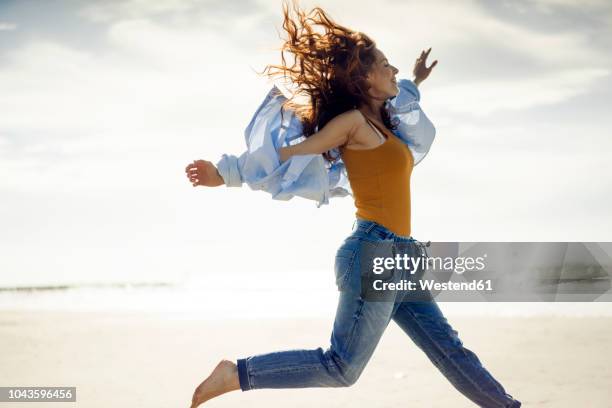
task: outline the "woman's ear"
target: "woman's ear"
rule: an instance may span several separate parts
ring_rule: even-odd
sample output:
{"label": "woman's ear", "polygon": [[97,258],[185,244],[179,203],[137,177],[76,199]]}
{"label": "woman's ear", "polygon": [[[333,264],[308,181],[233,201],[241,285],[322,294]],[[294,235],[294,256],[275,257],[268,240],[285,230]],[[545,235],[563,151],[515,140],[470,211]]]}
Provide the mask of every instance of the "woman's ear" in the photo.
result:
{"label": "woman's ear", "polygon": [[372,73],[371,71],[367,73],[365,79],[366,89],[370,89],[372,86],[373,77],[372,79]]}

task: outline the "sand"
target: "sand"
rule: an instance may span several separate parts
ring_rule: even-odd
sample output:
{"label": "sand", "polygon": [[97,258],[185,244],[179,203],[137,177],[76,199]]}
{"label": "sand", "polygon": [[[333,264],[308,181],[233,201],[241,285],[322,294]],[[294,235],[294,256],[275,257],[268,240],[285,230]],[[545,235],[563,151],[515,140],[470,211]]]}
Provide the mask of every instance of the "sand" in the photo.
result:
{"label": "sand", "polygon": [[[137,312],[63,312],[2,311],[0,317],[0,386],[77,386],[77,403],[28,403],[27,407],[189,407],[194,389],[221,358],[231,359],[276,350],[327,347],[333,319],[213,321],[194,319],[177,319],[177,315],[165,315]],[[612,317],[457,317],[448,319],[467,347],[475,351],[483,363],[514,397],[520,399],[525,407],[612,407]],[[471,407],[475,406],[451,386],[403,332],[392,322],[362,376],[353,387],[338,389],[312,389],[235,391],[203,405],[222,408],[239,407],[335,407]],[[0,403],[0,407],[10,407],[10,403]],[[22,402],[11,406],[26,407]]]}

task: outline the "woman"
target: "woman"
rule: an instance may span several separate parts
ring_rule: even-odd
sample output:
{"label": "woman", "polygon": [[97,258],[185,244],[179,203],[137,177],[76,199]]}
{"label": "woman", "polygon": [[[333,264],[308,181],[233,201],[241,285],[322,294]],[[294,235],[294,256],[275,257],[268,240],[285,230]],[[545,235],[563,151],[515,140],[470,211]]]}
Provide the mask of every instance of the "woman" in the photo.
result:
{"label": "woman", "polygon": [[[354,230],[337,251],[335,262],[335,274],[340,296],[329,347],[325,349],[280,351],[238,359],[236,363],[224,359],[196,389],[192,399],[192,408],[228,391],[270,388],[344,387],[355,383],[368,362],[389,322],[394,320],[459,391],[481,407],[520,407],[521,403],[508,394],[482,365],[476,355],[465,347],[430,296],[418,298],[400,291],[384,291],[374,295],[366,290],[372,283],[372,260],[376,257],[394,257],[399,254],[417,257],[424,255],[422,245],[410,236],[410,178],[413,167],[430,147],[419,150],[418,144],[402,137],[391,117],[389,100],[399,100],[396,70],[368,36],[337,24],[319,7],[306,14],[296,7],[297,22],[291,18],[285,5],[283,26],[289,36],[283,50],[294,54],[295,65],[268,66],[268,75],[285,74],[309,99],[309,105],[298,105],[291,100],[283,101],[284,112],[298,118],[305,141],[290,144],[287,139],[274,153],[278,158],[261,157],[263,143],[249,155],[231,159],[225,156],[216,167],[208,161],[199,160],[187,166],[187,176],[194,186],[235,185],[228,180],[248,181],[249,161],[256,164],[258,174],[265,169],[263,180],[250,180],[250,186],[272,192],[275,198],[287,199],[295,195],[316,199],[311,190],[291,190],[292,185],[304,186],[305,182],[291,183],[297,179],[309,181],[317,172],[308,170],[313,161],[296,161],[306,158],[325,158],[329,181],[318,201],[325,202],[328,196],[352,194],[357,208]],[[427,78],[437,61],[426,67],[430,49],[422,52],[414,67],[414,81],[403,81],[401,86],[418,99],[418,85]],[[422,276],[422,268],[415,275],[406,270],[395,268],[390,273],[376,276],[380,281],[390,283]],[[271,107],[274,94],[269,94],[247,129],[247,135],[259,125]],[[280,131],[292,128],[290,120],[288,126],[267,127],[264,137],[278,144]],[[350,184],[343,191],[339,177],[333,176],[336,163],[342,163]],[[324,29],[324,34],[318,34],[312,29],[316,26]],[[421,112],[417,119],[426,122]]]}

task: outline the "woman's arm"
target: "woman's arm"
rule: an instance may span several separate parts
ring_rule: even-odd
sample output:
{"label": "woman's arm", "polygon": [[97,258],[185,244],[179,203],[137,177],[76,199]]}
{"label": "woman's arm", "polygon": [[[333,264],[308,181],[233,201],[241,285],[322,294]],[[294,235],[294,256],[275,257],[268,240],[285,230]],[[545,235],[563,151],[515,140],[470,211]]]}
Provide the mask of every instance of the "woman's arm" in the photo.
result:
{"label": "woman's arm", "polygon": [[321,154],[346,143],[353,132],[357,123],[359,113],[355,110],[343,113],[335,117],[324,126],[323,129],[308,137],[303,142],[286,147],[282,147],[279,151],[280,159],[281,163],[296,155]]}

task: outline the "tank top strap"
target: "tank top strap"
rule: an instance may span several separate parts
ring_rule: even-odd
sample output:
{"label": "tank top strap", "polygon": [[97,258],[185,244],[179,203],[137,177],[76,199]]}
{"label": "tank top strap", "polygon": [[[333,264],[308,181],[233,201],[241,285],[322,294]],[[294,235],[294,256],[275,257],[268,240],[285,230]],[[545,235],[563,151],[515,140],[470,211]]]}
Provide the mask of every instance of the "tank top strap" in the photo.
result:
{"label": "tank top strap", "polygon": [[377,134],[382,140],[384,144],[387,138],[383,135],[375,124],[362,112],[358,109],[361,114],[365,119],[369,125]]}

